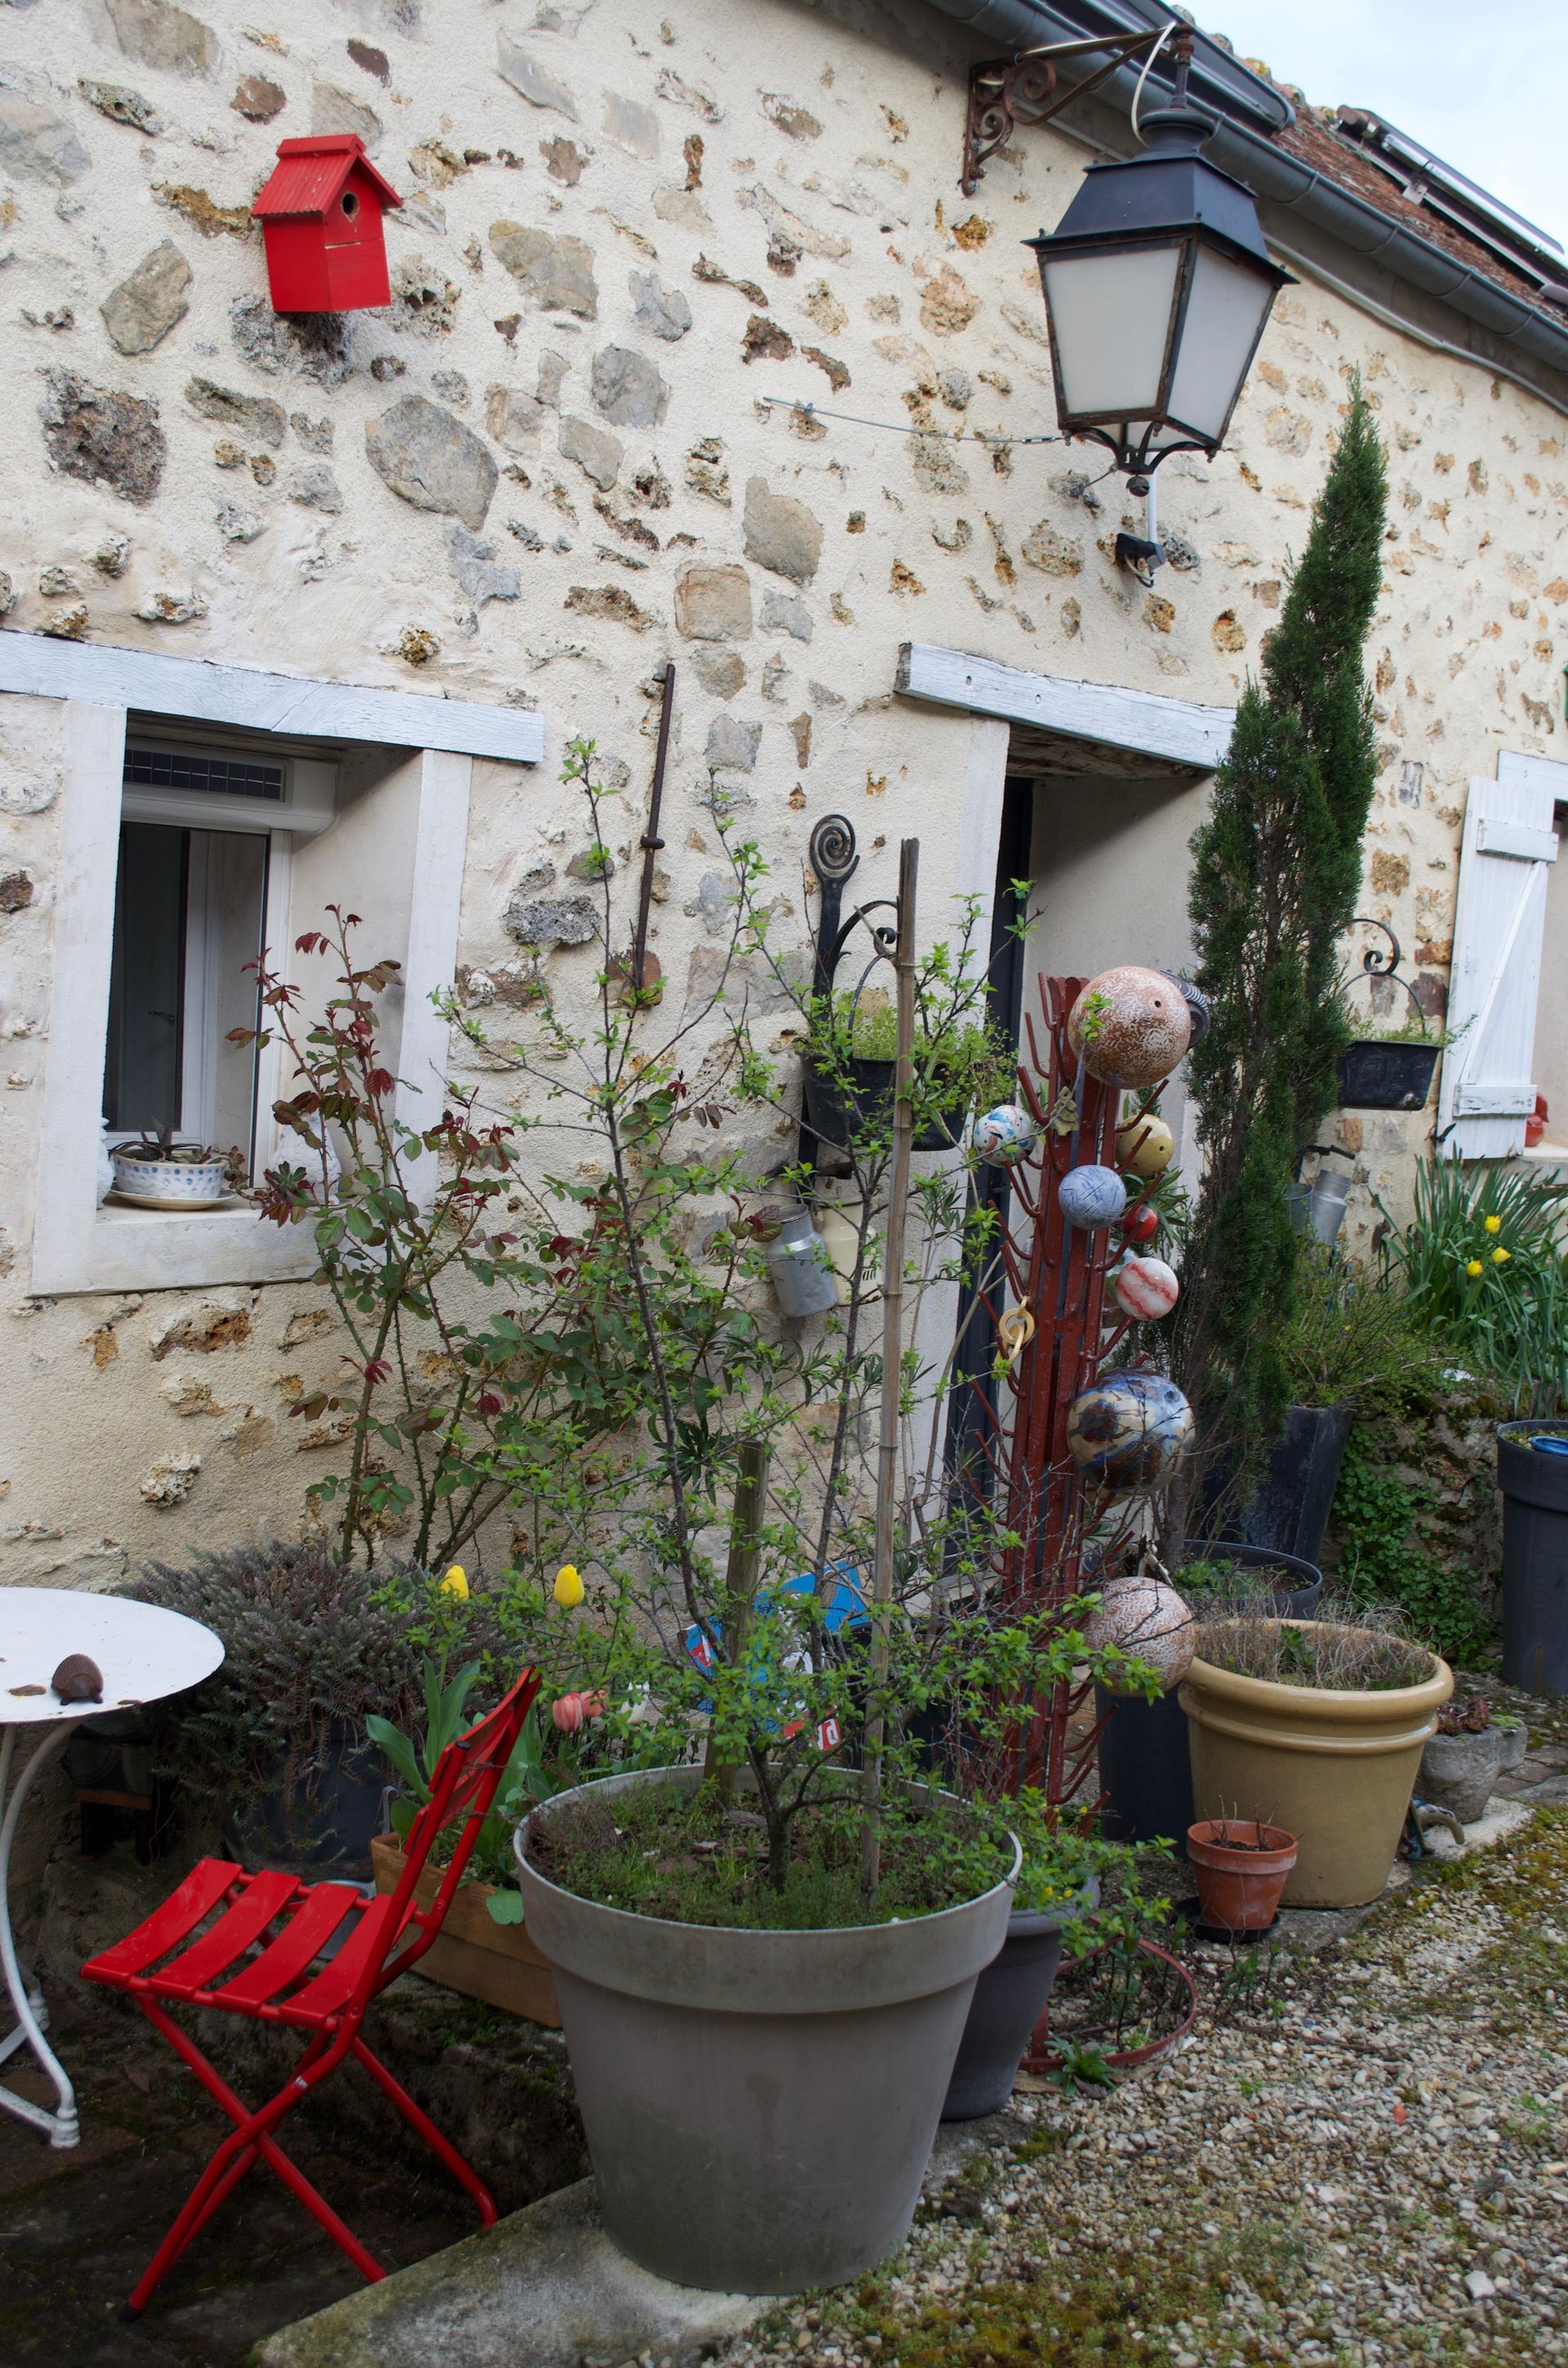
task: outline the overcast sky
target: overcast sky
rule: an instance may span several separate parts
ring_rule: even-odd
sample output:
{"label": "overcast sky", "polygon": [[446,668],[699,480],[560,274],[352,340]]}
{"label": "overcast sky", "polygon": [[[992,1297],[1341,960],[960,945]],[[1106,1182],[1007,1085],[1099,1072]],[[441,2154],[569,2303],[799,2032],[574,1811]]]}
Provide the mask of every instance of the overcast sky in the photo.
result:
{"label": "overcast sky", "polygon": [[1568,245],[1568,0],[1200,0],[1193,11],[1204,28],[1227,35],[1238,53],[1263,60],[1276,78],[1297,86],[1317,107],[1367,107],[1420,141],[1469,177]]}

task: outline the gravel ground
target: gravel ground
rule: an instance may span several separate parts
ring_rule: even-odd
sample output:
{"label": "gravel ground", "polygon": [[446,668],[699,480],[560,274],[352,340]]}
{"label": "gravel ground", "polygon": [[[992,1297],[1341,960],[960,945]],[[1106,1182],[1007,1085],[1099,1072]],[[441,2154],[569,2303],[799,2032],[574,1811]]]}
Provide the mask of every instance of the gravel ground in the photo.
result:
{"label": "gravel ground", "polygon": [[1495,1848],[1426,1871],[1346,1942],[1285,1959],[1243,1991],[1223,1959],[1207,1960],[1199,2026],[1176,2053],[1108,2093],[1016,2095],[1010,2112],[977,2127],[983,2143],[925,2205],[905,2251],[858,2286],[782,2309],[724,2355],[726,2368],[821,2362],[834,2368],[1012,2368],[1012,2363],[1156,2362],[1173,2368],[1233,2368],[1257,2362],[1356,2363],[1357,2368],[1464,2362],[1477,2368],[1568,2362],[1568,1812],[1548,1807]]}

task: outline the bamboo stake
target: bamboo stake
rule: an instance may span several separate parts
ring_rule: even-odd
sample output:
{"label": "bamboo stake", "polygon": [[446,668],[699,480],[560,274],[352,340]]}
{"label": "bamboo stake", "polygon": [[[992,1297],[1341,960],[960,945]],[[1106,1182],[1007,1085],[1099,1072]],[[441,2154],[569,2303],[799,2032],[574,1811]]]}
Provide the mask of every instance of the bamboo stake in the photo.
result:
{"label": "bamboo stake", "polygon": [[884,1246],[882,1371],[875,1514],[868,1714],[862,1771],[861,1886],[868,1904],[874,1898],[880,1874],[880,1816],[893,1577],[894,1524],[902,1365],[902,1306],[907,1204],[914,1119],[913,1108],[916,899],[919,840],[904,839],[901,846],[898,897],[895,1104]]}

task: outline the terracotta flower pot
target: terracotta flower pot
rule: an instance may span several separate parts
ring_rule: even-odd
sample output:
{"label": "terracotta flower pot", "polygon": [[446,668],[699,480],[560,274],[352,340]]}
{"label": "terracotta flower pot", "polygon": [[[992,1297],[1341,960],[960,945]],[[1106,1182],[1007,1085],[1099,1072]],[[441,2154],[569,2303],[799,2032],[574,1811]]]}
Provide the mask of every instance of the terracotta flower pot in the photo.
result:
{"label": "terracotta flower pot", "polygon": [[1371,1691],[1337,1691],[1281,1683],[1232,1672],[1196,1656],[1178,1692],[1188,1719],[1195,1807],[1199,1819],[1219,1819],[1230,1814],[1279,1823],[1298,1836],[1298,1857],[1281,1896],[1288,1907],[1335,1907],[1362,1905],[1379,1896],[1388,1879],[1425,1745],[1435,1731],[1437,1713],[1454,1690],[1449,1664],[1434,1654],[1429,1676],[1415,1686]]}
{"label": "terracotta flower pot", "polygon": [[1265,1930],[1274,1922],[1286,1881],[1297,1862],[1297,1839],[1284,1828],[1250,1820],[1203,1820],[1189,1827],[1187,1838],[1187,1858],[1194,1870],[1203,1926],[1239,1934]]}

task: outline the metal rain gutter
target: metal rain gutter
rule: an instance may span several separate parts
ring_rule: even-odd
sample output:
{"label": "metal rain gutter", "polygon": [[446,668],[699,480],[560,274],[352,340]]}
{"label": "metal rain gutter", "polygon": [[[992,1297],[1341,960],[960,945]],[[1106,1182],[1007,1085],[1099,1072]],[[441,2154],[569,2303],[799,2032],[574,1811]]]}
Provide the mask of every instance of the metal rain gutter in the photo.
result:
{"label": "metal rain gutter", "polygon": [[[1568,377],[1568,318],[1559,318],[1515,296],[1490,278],[1392,219],[1368,201],[1280,149],[1224,111],[1204,153],[1216,164],[1249,185],[1261,200],[1298,216],[1350,252],[1378,263],[1396,278],[1441,302],[1517,353]],[[1090,33],[1156,23],[1168,12],[1101,0],[1065,0],[1056,8],[1037,0],[928,0],[942,14],[994,41],[998,53]],[[1102,85],[1102,95],[1130,103],[1139,70],[1126,65]],[[1211,107],[1234,108],[1237,95],[1229,79],[1205,74]],[[1485,369],[1488,357],[1478,352],[1470,358]],[[1283,110],[1276,119],[1281,127],[1294,117]]]}

